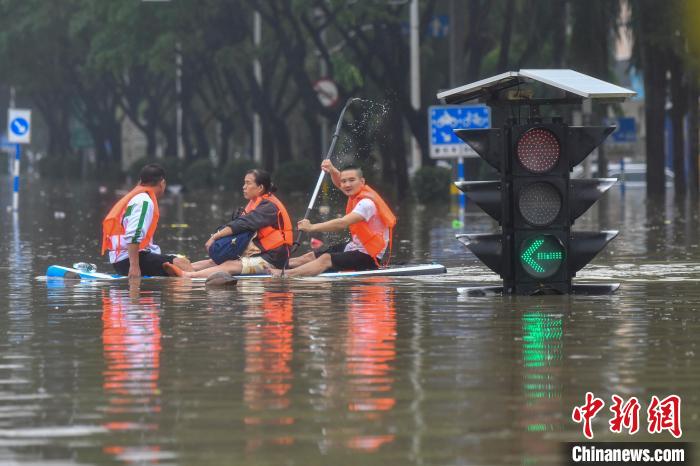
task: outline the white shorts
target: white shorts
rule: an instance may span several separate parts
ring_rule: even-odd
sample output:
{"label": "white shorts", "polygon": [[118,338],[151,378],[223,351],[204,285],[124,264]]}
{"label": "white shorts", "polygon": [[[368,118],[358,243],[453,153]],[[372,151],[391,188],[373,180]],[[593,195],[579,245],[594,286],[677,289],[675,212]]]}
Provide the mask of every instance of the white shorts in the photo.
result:
{"label": "white shorts", "polygon": [[242,269],[241,274],[245,275],[250,274],[261,274],[268,273],[268,269],[272,266],[260,256],[254,256],[252,257],[241,257]]}

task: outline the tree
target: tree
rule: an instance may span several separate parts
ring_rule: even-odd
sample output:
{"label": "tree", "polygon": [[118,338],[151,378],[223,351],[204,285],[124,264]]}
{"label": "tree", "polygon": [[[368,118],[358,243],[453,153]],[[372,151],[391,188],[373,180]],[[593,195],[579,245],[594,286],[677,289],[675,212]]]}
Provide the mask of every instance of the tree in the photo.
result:
{"label": "tree", "polygon": [[644,72],[646,142],[647,184],[647,196],[654,201],[662,201],[665,197],[664,154],[664,124],[666,93],[666,73],[668,66],[669,46],[668,42],[671,31],[671,17],[666,2],[659,3],[652,0],[631,0],[632,12],[632,26],[635,40],[633,53],[634,65]]}

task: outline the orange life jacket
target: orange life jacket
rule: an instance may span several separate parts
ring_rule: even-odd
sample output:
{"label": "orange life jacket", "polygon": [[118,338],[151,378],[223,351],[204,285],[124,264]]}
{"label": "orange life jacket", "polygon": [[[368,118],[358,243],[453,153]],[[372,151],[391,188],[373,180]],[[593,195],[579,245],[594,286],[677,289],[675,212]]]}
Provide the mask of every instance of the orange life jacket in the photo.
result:
{"label": "orange life jacket", "polygon": [[[346,215],[352,212],[353,210],[362,199],[369,199],[374,202],[377,210],[377,214],[382,222],[389,230],[389,257],[391,253],[393,229],[396,223],[396,217],[386,203],[377,192],[365,184],[356,195],[349,197],[346,207]],[[382,233],[376,233],[371,230],[367,221],[363,220],[350,226],[349,231],[358,238],[369,255],[378,263],[377,256],[387,247]]]}
{"label": "orange life jacket", "polygon": [[257,232],[257,238],[263,250],[267,251],[278,248],[284,244],[291,246],[293,243],[293,232],[291,220],[286,209],[280,200],[271,194],[265,194],[258,197],[253,201],[252,200],[246,205],[244,214],[247,214],[254,210],[263,200],[267,200],[273,203],[278,209],[278,222],[277,227],[267,226],[260,228]]}
{"label": "orange life jacket", "polygon": [[114,250],[118,255],[120,246],[117,242],[116,249],[112,242],[112,236],[119,235],[124,235],[125,231],[122,223],[124,214],[128,205],[132,198],[141,193],[147,192],[154,205],[153,219],[148,230],[139,244],[139,249],[144,249],[150,244],[155,232],[159,218],[159,209],[154,190],[152,187],[139,185],[133,189],[116,203],[109,212],[103,221],[102,243],[101,256],[108,250]]}

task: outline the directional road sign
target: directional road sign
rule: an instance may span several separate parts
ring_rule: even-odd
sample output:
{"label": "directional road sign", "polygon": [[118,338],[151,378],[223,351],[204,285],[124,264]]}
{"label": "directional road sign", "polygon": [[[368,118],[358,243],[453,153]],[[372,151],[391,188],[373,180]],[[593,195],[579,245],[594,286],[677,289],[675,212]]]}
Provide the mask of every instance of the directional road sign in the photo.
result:
{"label": "directional road sign", "polygon": [[616,122],[611,123],[617,125],[617,129],[612,134],[611,138],[614,143],[625,143],[636,142],[637,138],[636,125],[636,121],[634,117],[619,117]]}
{"label": "directional road sign", "polygon": [[31,111],[26,109],[8,109],[8,141],[11,143],[23,143],[27,144],[30,143],[31,137]]}
{"label": "directional road sign", "polygon": [[483,105],[444,105],[442,106],[430,106],[429,111],[430,151],[431,158],[440,159],[445,158],[478,157],[475,151],[454,133],[454,129],[485,129],[490,128],[490,107]]}

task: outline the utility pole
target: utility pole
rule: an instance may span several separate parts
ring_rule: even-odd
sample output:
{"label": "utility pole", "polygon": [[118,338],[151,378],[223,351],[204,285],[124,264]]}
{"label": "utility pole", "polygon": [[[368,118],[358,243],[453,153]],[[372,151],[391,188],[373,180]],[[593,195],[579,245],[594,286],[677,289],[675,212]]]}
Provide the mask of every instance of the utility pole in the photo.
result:
{"label": "utility pole", "polygon": [[[420,77],[419,38],[419,0],[411,0],[410,11],[410,70],[411,92],[411,104],[414,110],[419,110],[421,105],[420,100]],[[419,144],[414,135],[411,139],[411,172],[414,173],[421,167],[422,158]]]}
{"label": "utility pole", "polygon": [[[253,40],[256,52],[256,57],[253,64],[254,68],[254,75],[258,86],[262,86],[262,69],[259,57],[259,49],[262,39],[262,20],[259,12],[255,10],[254,15]],[[262,152],[262,130],[260,113],[256,111],[253,116],[253,160],[261,167],[263,159]]]}
{"label": "utility pole", "polygon": [[183,160],[185,157],[183,141],[183,119],[182,96],[182,46],[180,41],[177,41],[175,46],[176,50],[175,58],[176,66],[176,80],[175,84],[176,90],[176,135],[177,155],[178,159]]}
{"label": "utility pole", "polygon": [[449,9],[448,38],[449,36],[449,53],[450,87],[454,88],[460,85],[460,79],[464,79],[463,72],[463,68],[461,64],[464,56],[464,41],[457,26],[464,16],[464,5],[462,0],[450,0]]}
{"label": "utility pole", "polygon": [[[328,147],[329,141],[329,123],[327,119],[322,115],[320,119],[321,143],[321,147],[323,151]],[[326,61],[323,56],[319,55],[319,66],[320,78],[326,78],[328,74],[328,69]],[[320,34],[320,39],[325,46],[326,36],[326,29],[324,28]]]}

